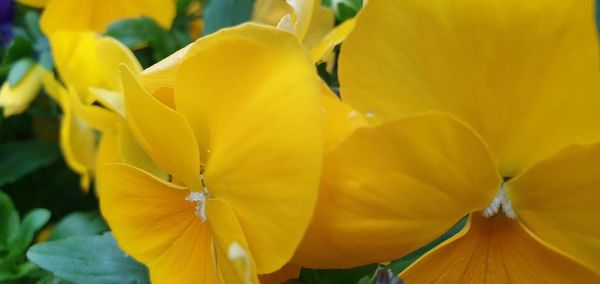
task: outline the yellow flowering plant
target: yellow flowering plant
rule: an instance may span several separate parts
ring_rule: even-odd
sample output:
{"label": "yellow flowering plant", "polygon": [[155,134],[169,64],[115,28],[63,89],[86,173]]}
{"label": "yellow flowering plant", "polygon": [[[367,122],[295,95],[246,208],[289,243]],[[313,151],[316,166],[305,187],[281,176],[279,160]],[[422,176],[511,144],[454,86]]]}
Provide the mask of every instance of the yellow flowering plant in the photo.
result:
{"label": "yellow flowering plant", "polygon": [[599,179],[600,99],[600,53],[598,33],[600,6],[592,0],[533,1],[401,0],[160,0],[142,1],[0,0],[0,199],[0,282],[14,283],[326,283],[389,284],[412,283],[595,283],[600,281]]}

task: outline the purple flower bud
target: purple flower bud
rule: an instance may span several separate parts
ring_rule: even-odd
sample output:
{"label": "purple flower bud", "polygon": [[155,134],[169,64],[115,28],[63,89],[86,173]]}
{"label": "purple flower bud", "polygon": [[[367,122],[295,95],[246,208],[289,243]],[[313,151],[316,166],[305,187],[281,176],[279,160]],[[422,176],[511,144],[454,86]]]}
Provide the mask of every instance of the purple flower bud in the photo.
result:
{"label": "purple flower bud", "polygon": [[0,48],[5,46],[11,40],[13,36],[12,29],[12,22],[14,15],[14,0],[0,0]]}

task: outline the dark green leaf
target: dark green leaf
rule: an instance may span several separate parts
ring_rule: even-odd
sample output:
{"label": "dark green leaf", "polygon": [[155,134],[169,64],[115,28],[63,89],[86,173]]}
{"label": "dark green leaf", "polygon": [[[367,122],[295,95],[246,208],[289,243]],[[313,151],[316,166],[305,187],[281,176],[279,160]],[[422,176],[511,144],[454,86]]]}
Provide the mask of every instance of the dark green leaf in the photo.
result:
{"label": "dark green leaf", "polygon": [[104,220],[98,211],[92,211],[90,212],[75,212],[68,215],[64,218],[55,226],[49,240],[55,240],[62,239],[74,236],[93,235],[102,233],[108,230],[108,227]]}
{"label": "dark green leaf", "polygon": [[60,152],[58,147],[55,142],[39,140],[34,141],[11,143],[0,145],[0,174],[0,186],[7,184],[15,181],[39,168],[49,165],[59,157]]}
{"label": "dark green leaf", "polygon": [[127,19],[115,22],[108,27],[106,34],[117,39],[129,48],[136,49],[148,44],[151,36],[157,31],[161,31],[163,29],[155,23],[152,19],[145,17],[141,17],[136,19]]}
{"label": "dark green leaf", "polygon": [[300,278],[296,280],[289,281],[290,284],[336,284],[357,283],[360,279],[366,275],[372,275],[378,266],[375,264],[370,265],[362,266],[351,269],[326,269],[320,270],[304,269],[301,271]]}
{"label": "dark green leaf", "polygon": [[253,4],[252,0],[210,0],[204,10],[204,34],[207,35],[219,30],[220,29],[237,25],[250,20],[252,13]]}
{"label": "dark green leaf", "polygon": [[[3,192],[0,191],[0,252],[8,250],[9,248],[9,244],[15,240],[18,235],[19,225],[19,218],[18,213],[15,209],[13,204],[9,196]],[[2,254],[0,253],[0,257]]]}
{"label": "dark green leaf", "polygon": [[342,0],[337,2],[337,4],[335,8],[336,17],[338,21],[342,22],[348,19],[355,17],[358,12],[362,7],[362,0]]}
{"label": "dark green leaf", "polygon": [[[28,57],[32,57],[32,46],[25,36],[16,35],[13,39],[4,52],[1,62],[1,66],[8,68],[12,63],[21,58]],[[4,74],[0,74],[1,77]]]}
{"label": "dark green leaf", "polygon": [[67,239],[38,244],[31,247],[26,256],[33,262],[63,279],[77,283],[149,283],[147,269],[120,250],[111,232],[102,235],[84,236],[80,236],[72,237]]}
{"label": "dark green leaf", "polygon": [[16,62],[11,68],[7,78],[7,82],[8,82],[10,87],[13,87],[17,85],[21,81],[34,65],[35,62],[32,59],[28,58],[23,58]]}

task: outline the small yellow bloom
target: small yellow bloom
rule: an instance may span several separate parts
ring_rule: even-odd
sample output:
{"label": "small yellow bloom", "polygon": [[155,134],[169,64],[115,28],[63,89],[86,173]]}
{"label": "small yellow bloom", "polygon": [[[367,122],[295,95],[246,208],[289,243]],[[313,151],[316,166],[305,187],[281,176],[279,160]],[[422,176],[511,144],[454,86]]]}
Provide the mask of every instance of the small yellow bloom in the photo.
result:
{"label": "small yellow bloom", "polygon": [[4,82],[0,90],[0,107],[2,107],[4,111],[4,117],[20,114],[26,110],[37,95],[41,87],[42,77],[45,71],[39,64],[35,64],[21,80],[16,85],[11,87],[8,81]]}
{"label": "small yellow bloom", "polygon": [[[165,182],[131,165],[113,164],[100,168],[98,176],[101,209],[122,249],[149,267],[151,279],[156,283],[240,283],[240,279],[250,279],[257,284],[256,274],[270,273],[282,267],[292,256],[310,221],[316,201],[322,161],[322,130],[319,82],[312,63],[294,37],[288,33],[270,27],[248,24],[217,32],[198,41],[185,50],[174,75],[175,83],[172,89],[168,77],[166,89],[155,83],[152,93],[173,92],[171,99],[163,103],[153,96],[128,72],[123,72],[126,117],[134,136],[154,162],[171,175],[174,182]],[[249,277],[245,270],[250,267]]]}
{"label": "small yellow bloom", "polygon": [[66,88],[52,77],[45,80],[46,89],[51,96],[57,100],[63,112],[60,140],[66,162],[71,168],[82,176],[81,185],[83,189],[87,190],[96,168],[106,162],[129,162],[159,176],[165,177],[142,152],[133,140],[128,128],[123,126],[124,112],[121,80],[119,76],[119,65],[124,64],[138,75],[142,69],[138,61],[128,48],[112,38],[99,36],[91,32],[58,32],[49,36],[58,72]]}
{"label": "small yellow bloom", "polygon": [[46,6],[50,0],[18,0],[16,1],[22,4],[37,8],[42,8]]}
{"label": "small yellow bloom", "polygon": [[404,1],[370,1],[358,17],[356,27],[343,46],[340,61],[341,98],[363,115],[371,124],[354,132],[327,156],[324,165],[323,185],[314,222],[295,258],[296,262],[311,267],[339,267],[393,260],[427,244],[467,215],[470,220],[460,233],[426,254],[400,275],[409,282],[477,283],[483,281],[497,283],[540,283],[555,282],[596,283],[600,281],[600,170],[597,162],[600,158],[600,77],[597,34],[593,17],[594,1],[468,1],[464,0]]}
{"label": "small yellow bloom", "polygon": [[29,4],[35,7],[46,6],[40,21],[41,28],[44,33],[48,35],[58,31],[87,31],[104,32],[107,27],[112,23],[124,19],[145,16],[153,19],[161,26],[166,29],[170,28],[172,21],[175,16],[175,0],[114,0],[108,1],[104,0],[100,1],[94,0],[50,0],[46,1],[26,0],[21,0],[24,4]]}

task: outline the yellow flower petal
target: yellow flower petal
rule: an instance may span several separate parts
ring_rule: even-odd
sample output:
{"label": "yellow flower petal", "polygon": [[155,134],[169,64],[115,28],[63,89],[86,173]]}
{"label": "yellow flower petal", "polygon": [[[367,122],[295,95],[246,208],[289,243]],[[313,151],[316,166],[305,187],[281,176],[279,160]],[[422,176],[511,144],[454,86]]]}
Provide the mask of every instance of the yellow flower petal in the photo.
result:
{"label": "yellow flower petal", "polygon": [[530,168],[521,175],[508,183],[507,192],[517,216],[530,233],[550,246],[580,262],[600,274],[600,178],[598,174],[600,170],[600,143],[589,145],[573,145],[563,150]]}
{"label": "yellow flower petal", "polygon": [[25,5],[37,8],[42,8],[46,6],[51,0],[17,0],[17,2],[18,2]]}
{"label": "yellow flower petal", "polygon": [[379,121],[412,112],[435,109],[451,112],[477,130],[488,144],[503,176],[514,176],[530,164],[566,146],[575,140],[600,140],[600,95],[600,75],[598,50],[599,43],[594,23],[594,0],[508,1],[437,0],[433,1],[410,0],[369,1],[358,17],[356,28],[343,45],[340,62],[341,97],[363,113],[372,112]]}
{"label": "yellow flower petal", "polygon": [[487,219],[477,213],[472,215],[470,227],[468,223],[457,237],[452,238],[426,254],[403,272],[400,275],[406,283],[596,283],[600,280],[600,276],[572,261],[543,246],[528,235],[517,222],[506,218],[502,213]]}
{"label": "yellow flower petal", "polygon": [[293,15],[288,15],[281,19],[277,26],[278,27],[291,32],[301,41],[305,38],[311,24],[315,4],[316,5],[320,5],[318,0],[286,0],[287,3],[292,7],[293,11]]}
{"label": "yellow flower petal", "polygon": [[316,201],[322,155],[322,118],[319,100],[319,81],[315,74],[313,65],[296,39],[289,33],[273,28],[251,24],[246,24],[236,28],[221,31],[198,41],[187,54],[179,69],[175,91],[175,103],[177,111],[182,113],[195,131],[203,155],[206,159],[205,179],[208,190],[218,198],[227,201],[236,213],[248,241],[250,253],[256,261],[258,273],[270,273],[280,268],[290,259],[308,225]]}
{"label": "yellow flower petal", "polygon": [[239,221],[230,205],[225,201],[217,199],[207,199],[206,212],[214,237],[217,262],[219,269],[221,279],[223,283],[258,283],[256,274],[254,261],[249,253],[248,244]]}
{"label": "yellow flower petal", "polygon": [[144,16],[150,17],[158,23],[161,27],[168,29],[175,15],[175,1],[171,0],[119,0],[107,1],[85,0],[54,0],[49,2],[41,17],[40,24],[43,31],[47,35],[57,31],[66,30],[87,30],[97,32],[104,32],[108,25],[122,19],[133,18]]}
{"label": "yellow flower petal", "polygon": [[151,94],[162,88],[173,89],[175,85],[176,78],[179,67],[182,61],[189,50],[195,43],[192,43],[172,54],[166,58],[146,69],[142,73],[140,77],[140,81],[143,87]]}
{"label": "yellow flower petal", "polygon": [[288,263],[279,270],[271,274],[266,274],[258,276],[261,284],[276,284],[287,283],[288,280],[297,279],[300,277],[301,267],[297,265],[292,263]]}
{"label": "yellow flower petal", "polygon": [[325,154],[329,153],[339,145],[347,136],[360,127],[366,126],[366,122],[362,115],[353,109],[347,104],[341,101],[324,82],[321,85],[321,104],[324,111],[324,132],[325,137],[324,150]]}
{"label": "yellow flower petal", "polygon": [[310,49],[320,43],[323,38],[334,28],[335,24],[335,18],[334,11],[330,8],[326,7],[322,7],[320,1],[314,1],[312,14],[309,25],[305,35],[301,40],[302,44],[308,49]]}
{"label": "yellow flower petal", "polygon": [[[322,266],[329,267],[354,265],[388,261],[402,256],[428,243],[450,228],[462,217],[469,213],[487,207],[496,193],[501,182],[487,148],[481,140],[470,128],[449,116],[438,113],[428,113],[404,118],[373,127],[360,129],[355,132],[326,158],[323,173],[323,182],[318,206],[314,217],[321,225],[319,232],[338,252],[350,256],[332,263],[324,263],[322,259],[303,258],[298,264],[311,267]],[[299,253],[312,248],[303,246],[298,249]]]}
{"label": "yellow flower petal", "polygon": [[129,49],[114,39],[107,37],[100,37],[91,32],[57,32],[49,36],[53,52],[54,59],[61,77],[65,83],[75,86],[83,99],[83,104],[88,104],[96,100],[97,89],[121,93],[122,89],[119,74],[119,67],[122,63],[125,65],[137,75],[142,71],[142,67]]}
{"label": "yellow flower petal", "polygon": [[119,154],[122,162],[129,164],[145,171],[160,179],[165,180],[169,180],[169,175],[152,161],[137,142],[130,130],[125,121],[120,121],[118,135],[119,143]]}
{"label": "yellow flower petal", "polygon": [[134,136],[140,145],[156,164],[179,180],[183,181],[186,186],[196,190],[202,189],[200,177],[200,156],[194,135],[187,122],[180,114],[165,106],[151,96],[142,88],[129,70],[125,66],[121,73],[124,87],[127,122]]}
{"label": "yellow flower petal", "polygon": [[31,68],[16,86],[11,87],[8,82],[4,82],[0,90],[0,107],[3,108],[4,117],[7,117],[19,114],[26,110],[37,95],[42,85],[42,76],[46,71],[39,65],[37,64]]}
{"label": "yellow flower petal", "polygon": [[96,131],[90,125],[75,114],[73,106],[71,102],[70,95],[67,90],[61,88],[59,97],[62,98],[59,104],[63,112],[63,116],[61,120],[60,135],[60,145],[67,165],[74,171],[81,175],[80,185],[84,191],[88,190],[92,175],[96,162]]}
{"label": "yellow flower petal", "polygon": [[135,258],[149,266],[152,281],[158,283],[217,283],[217,274],[214,261],[212,236],[208,222],[203,223],[195,214],[195,203],[184,200],[190,191],[161,181],[138,169],[125,164],[108,164],[98,170],[99,195],[102,214],[107,220],[120,246]]}
{"label": "yellow flower petal", "polygon": [[314,62],[324,61],[337,45],[343,42],[354,28],[356,21],[355,19],[349,19],[332,30],[322,38],[320,40],[313,48],[309,48],[311,56]]}
{"label": "yellow flower petal", "polygon": [[293,13],[292,7],[283,0],[256,0],[254,4],[253,11],[252,20],[257,22],[266,24],[272,26],[276,26],[284,16]]}

